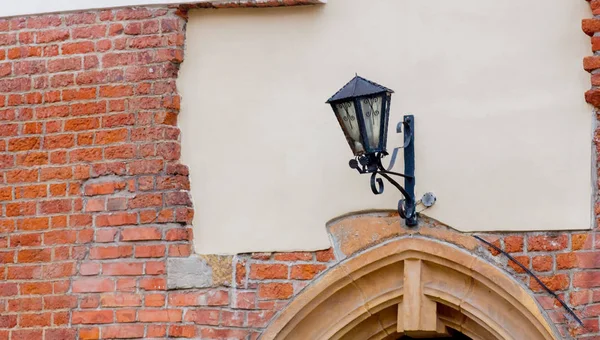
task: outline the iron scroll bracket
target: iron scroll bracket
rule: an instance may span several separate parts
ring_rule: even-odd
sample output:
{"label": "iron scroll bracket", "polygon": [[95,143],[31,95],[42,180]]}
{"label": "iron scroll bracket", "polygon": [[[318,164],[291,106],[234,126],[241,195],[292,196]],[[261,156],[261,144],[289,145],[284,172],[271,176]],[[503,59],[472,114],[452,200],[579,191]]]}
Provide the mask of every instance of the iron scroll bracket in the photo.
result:
{"label": "iron scroll bracket", "polygon": [[[364,155],[351,160],[348,165],[362,174],[371,173],[370,183],[372,192],[376,195],[382,194],[384,190],[384,186],[382,178],[384,178],[395,187],[398,189],[404,198],[398,201],[398,211],[401,217],[406,220],[407,226],[416,226],[418,222],[416,208],[417,202],[415,196],[415,161],[414,138],[414,115],[406,115],[402,122],[398,123],[397,128],[398,133],[402,133],[402,127],[404,127],[404,143],[402,147],[395,148],[392,155],[390,164],[387,170],[382,163],[382,158],[388,155],[388,152],[383,152]],[[397,154],[400,148],[404,149],[404,173],[400,173],[389,171],[393,168]],[[404,187],[391,177],[396,176],[404,178]]]}

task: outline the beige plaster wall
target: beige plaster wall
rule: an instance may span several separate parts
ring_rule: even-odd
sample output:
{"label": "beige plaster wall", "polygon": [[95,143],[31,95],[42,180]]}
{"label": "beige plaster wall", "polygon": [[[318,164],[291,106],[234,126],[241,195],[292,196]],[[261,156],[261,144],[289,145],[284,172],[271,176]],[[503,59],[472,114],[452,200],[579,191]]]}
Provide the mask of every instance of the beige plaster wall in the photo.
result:
{"label": "beige plaster wall", "polygon": [[[581,59],[589,53],[589,38],[580,31],[581,19],[590,15],[587,2],[570,0],[513,0],[493,1],[471,0],[330,0],[326,6],[295,8],[220,10],[199,10],[191,13],[187,31],[186,54],[178,85],[184,99],[181,117],[183,162],[190,166],[193,198],[196,210],[194,239],[200,253],[230,253],[250,251],[305,250],[330,247],[324,227],[327,221],[344,213],[367,209],[395,208],[399,194],[389,184],[383,196],[371,195],[368,176],[361,176],[346,166],[352,155],[325,100],[357,73],[395,90],[390,128],[407,112],[416,116],[417,195],[433,190],[439,201],[427,214],[462,231],[589,229],[591,212],[591,152],[592,110],[583,101],[583,94],[589,86],[589,77],[581,68]],[[402,136],[390,131],[388,146],[401,145]],[[401,162],[394,170],[402,171]]]}

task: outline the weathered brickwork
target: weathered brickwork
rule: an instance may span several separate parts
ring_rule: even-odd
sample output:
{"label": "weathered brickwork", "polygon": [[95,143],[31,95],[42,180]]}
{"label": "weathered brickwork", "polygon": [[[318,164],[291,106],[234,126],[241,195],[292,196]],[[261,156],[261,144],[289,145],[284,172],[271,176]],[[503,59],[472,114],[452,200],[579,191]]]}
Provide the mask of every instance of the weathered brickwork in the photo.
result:
{"label": "weathered brickwork", "polygon": [[[192,254],[191,205],[187,167],[179,163],[180,148],[177,121],[180,102],[175,83],[183,54],[186,10],[199,7],[254,7],[310,4],[312,0],[275,0],[175,7],[147,7],[0,19],[0,264],[0,339],[200,338],[205,339],[255,339],[281,309],[306,286],[338,262],[362,250],[392,238],[420,236],[442,240],[477,254],[500,267],[528,286],[564,338],[600,339],[600,243],[595,230],[589,232],[521,233],[483,235],[526,265],[573,307],[586,325],[578,328],[559,305],[514,264],[465,235],[425,219],[418,229],[410,230],[392,222],[398,217],[376,217],[389,220],[390,227],[373,235],[349,219],[329,228],[335,248],[316,252],[242,254],[235,256],[199,256]],[[205,265],[195,274],[203,279],[191,285],[185,280],[169,280],[169,263],[180,263],[176,259],[191,259]],[[583,65],[592,75],[592,87],[585,100],[600,108],[600,55],[586,58]],[[600,50],[600,0],[590,2],[596,18],[583,20],[583,30],[592,37],[593,52]]]}

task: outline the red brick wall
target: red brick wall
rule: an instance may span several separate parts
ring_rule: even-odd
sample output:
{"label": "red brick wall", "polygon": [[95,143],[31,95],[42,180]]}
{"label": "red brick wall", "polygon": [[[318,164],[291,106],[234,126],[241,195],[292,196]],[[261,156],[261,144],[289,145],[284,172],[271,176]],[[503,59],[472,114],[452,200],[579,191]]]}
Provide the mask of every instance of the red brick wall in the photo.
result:
{"label": "red brick wall", "polygon": [[[317,275],[335,263],[332,252],[239,255],[233,258],[233,282],[212,289],[166,290],[166,259],[191,255],[191,221],[192,215],[186,166],[179,165],[179,130],[176,125],[179,103],[175,82],[183,56],[185,9],[149,8],[105,10],[71,14],[37,16],[0,20],[0,259],[0,339],[71,339],[197,337],[204,339],[255,339],[278,311]],[[595,230],[590,232],[487,235],[492,240],[526,264],[573,306],[584,320],[587,328],[577,328],[564,317],[564,311],[545,294],[537,293],[541,304],[566,338],[570,331],[581,339],[600,339],[600,252]],[[600,19],[584,20],[584,30],[589,34],[600,31]],[[600,66],[600,57],[588,57],[584,67],[594,73]],[[600,91],[593,88],[585,98],[600,107]],[[530,279],[509,263],[506,270],[527,283]],[[600,14],[600,0],[591,1],[595,16]],[[270,5],[299,4],[292,1],[270,2]],[[600,85],[600,80],[592,75],[593,86]],[[599,43],[593,37],[594,51]],[[540,288],[531,283],[533,292]]]}
{"label": "red brick wall", "polygon": [[[103,339],[120,335],[158,337],[166,335],[167,326],[156,322],[182,319],[181,308],[165,311],[165,257],[189,256],[191,232],[187,226],[192,216],[188,194],[189,185],[186,167],[179,165],[179,131],[176,126],[179,101],[175,85],[179,64],[183,59],[184,20],[175,14],[175,8],[137,8],[58,15],[47,15],[0,20],[0,233],[0,339],[43,339],[97,338],[101,327]],[[137,323],[115,326],[120,322]]]}

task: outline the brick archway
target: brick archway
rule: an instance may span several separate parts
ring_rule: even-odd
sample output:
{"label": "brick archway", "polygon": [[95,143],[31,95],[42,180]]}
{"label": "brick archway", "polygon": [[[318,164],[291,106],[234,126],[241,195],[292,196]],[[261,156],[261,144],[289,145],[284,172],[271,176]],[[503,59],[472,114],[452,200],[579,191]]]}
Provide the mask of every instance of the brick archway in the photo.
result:
{"label": "brick archway", "polygon": [[558,339],[553,330],[545,320],[534,299],[518,283],[494,266],[471,254],[442,242],[419,237],[411,237],[395,240],[360,253],[337,265],[298,296],[272,323],[263,334],[262,339],[396,339],[403,335],[415,337],[444,335],[449,327],[475,339]]}

